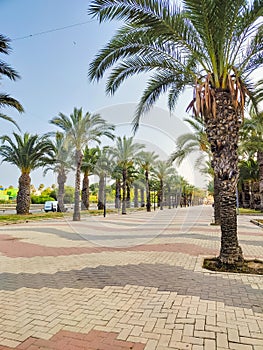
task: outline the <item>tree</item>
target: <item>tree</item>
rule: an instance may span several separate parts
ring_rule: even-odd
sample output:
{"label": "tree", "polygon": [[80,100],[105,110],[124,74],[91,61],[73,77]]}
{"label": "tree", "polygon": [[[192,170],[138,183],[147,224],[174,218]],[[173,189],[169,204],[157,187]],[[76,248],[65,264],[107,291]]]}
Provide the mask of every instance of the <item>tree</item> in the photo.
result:
{"label": "tree", "polygon": [[67,178],[68,173],[72,168],[72,161],[73,157],[72,152],[72,145],[66,135],[60,132],[56,132],[55,139],[53,143],[54,151],[54,158],[51,164],[49,164],[46,166],[44,174],[45,174],[50,170],[54,171],[57,175],[58,191],[57,195],[58,205],[58,212],[65,212],[66,210],[64,203],[65,189],[65,185]]}
{"label": "tree", "polygon": [[178,98],[187,86],[194,90],[194,99],[190,102],[188,110],[193,110],[196,116],[204,119],[205,127],[212,154],[213,169],[219,178],[221,230],[221,245],[219,261],[227,265],[243,264],[243,254],[238,242],[236,208],[236,189],[238,177],[238,161],[237,148],[240,124],[244,110],[245,96],[249,95],[253,99],[253,91],[249,79],[250,74],[262,66],[263,60],[262,28],[263,0],[201,0],[182,0],[182,6],[177,6],[172,2],[161,0],[92,0],[89,13],[101,21],[118,19],[124,21],[123,25],[104,48],[99,52],[90,66],[89,75],[91,80],[100,80],[109,68],[114,67],[107,80],[106,92],[113,94],[125,79],[138,73],[153,72],[143,93],[135,114],[134,123],[135,131],[139,125],[140,117],[150,109],[161,94],[168,92],[168,106],[170,110],[174,108]]}
{"label": "tree", "polygon": [[19,179],[19,189],[17,197],[17,204],[16,208],[17,214],[28,214],[30,207],[30,189],[31,183],[30,172],[36,169],[52,162],[54,150],[53,146],[47,135],[40,136],[27,133],[23,135],[18,135],[17,133],[13,133],[14,141],[7,135],[1,137],[3,144],[0,148],[0,154],[3,158],[3,161],[17,166],[21,172]]}
{"label": "tree", "polygon": [[254,193],[255,184],[258,184],[259,173],[259,169],[258,164],[253,158],[250,158],[246,160],[241,160],[239,163],[240,172],[239,181],[239,189],[241,193],[241,203],[242,207],[256,209],[257,206],[255,201],[256,197]]}
{"label": "tree", "polygon": [[146,208],[149,213],[151,210],[151,201],[150,194],[149,177],[150,171],[153,170],[154,164],[158,157],[158,155],[154,152],[141,152],[139,160],[139,163],[144,172],[145,179],[146,195]]}
{"label": "tree", "polygon": [[[220,225],[220,201],[218,183],[218,179],[217,174],[211,169],[211,157],[212,157],[209,143],[207,139],[207,135],[205,131],[204,123],[203,119],[193,116],[192,118],[188,118],[184,119],[193,129],[194,133],[186,133],[178,137],[176,141],[176,150],[171,154],[170,159],[171,162],[175,161],[179,166],[185,158],[191,153],[204,152],[206,155],[206,160],[208,157],[208,167],[206,173],[212,174],[214,181],[214,216],[216,225]],[[196,164],[199,170],[202,163],[203,165],[202,158],[198,157]],[[201,172],[204,173],[203,168]]]}
{"label": "tree", "polygon": [[55,125],[59,127],[66,133],[66,137],[72,142],[75,152],[75,163],[76,167],[75,178],[75,189],[74,206],[73,221],[80,221],[80,210],[79,206],[80,200],[80,182],[81,168],[83,156],[83,150],[86,145],[87,147],[92,140],[97,143],[101,143],[101,137],[104,136],[108,137],[112,139],[114,138],[112,131],[114,130],[114,126],[112,124],[108,124],[98,113],[93,115],[88,112],[83,115],[82,108],[79,109],[75,108],[73,112],[69,117],[62,113],[52,119],[50,123]]}
{"label": "tree", "polygon": [[98,200],[98,209],[102,211],[105,207],[106,192],[106,178],[108,174],[110,174],[112,160],[110,159],[112,158],[109,151],[109,147],[106,146],[101,149],[98,150],[98,158],[94,168],[94,174],[98,175],[99,179]]}
{"label": "tree", "polygon": [[263,212],[263,111],[261,110],[259,105],[263,102],[263,80],[260,80],[256,87],[255,102],[256,100],[256,107],[251,106],[249,113],[249,117],[245,119],[241,134],[241,150],[246,152],[250,158],[255,155],[257,159],[259,170],[259,181],[260,203],[260,208]]}
{"label": "tree", "polygon": [[[15,99],[4,93],[0,93],[0,107],[11,107],[16,109],[20,113],[24,111],[24,110],[21,104]],[[1,79],[3,75],[4,76],[14,81],[20,78],[19,74],[11,67],[6,63],[4,61],[0,61],[0,77]],[[8,54],[10,51],[10,40],[6,37],[0,34],[0,53],[4,54]],[[16,122],[10,117],[0,112],[0,118],[1,118],[8,121],[13,123],[14,124],[19,128]]]}
{"label": "tree", "polygon": [[170,175],[174,174],[174,168],[170,166],[169,165],[167,161],[165,161],[159,160],[158,162],[157,160],[154,170],[154,172],[159,181],[160,187],[159,185],[160,209],[163,210],[164,196],[164,186]]}
{"label": "tree", "polygon": [[83,153],[83,159],[82,163],[81,170],[83,174],[82,187],[81,195],[82,203],[82,210],[89,210],[89,176],[93,174],[95,167],[100,155],[100,151],[98,147],[94,148],[89,148],[86,146]]}
{"label": "tree", "polygon": [[134,161],[138,156],[141,149],[145,147],[144,145],[137,143],[133,143],[133,137],[128,138],[125,136],[122,138],[117,136],[116,145],[112,150],[112,153],[118,166],[121,170],[122,174],[122,214],[126,214],[126,197],[127,181],[128,169],[133,165]]}

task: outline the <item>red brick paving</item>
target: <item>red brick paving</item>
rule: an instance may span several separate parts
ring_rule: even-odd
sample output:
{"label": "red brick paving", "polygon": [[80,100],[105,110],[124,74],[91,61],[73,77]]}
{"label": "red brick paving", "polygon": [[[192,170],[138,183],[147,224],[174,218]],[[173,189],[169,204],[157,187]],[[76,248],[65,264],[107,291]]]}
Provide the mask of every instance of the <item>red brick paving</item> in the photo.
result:
{"label": "red brick paving", "polygon": [[93,330],[86,334],[81,333],[66,331],[60,331],[49,340],[40,339],[32,337],[29,338],[15,348],[12,348],[0,345],[0,350],[69,350],[142,350],[145,348],[145,344],[126,341],[116,339],[118,334],[113,332],[106,332]]}
{"label": "red brick paving", "polygon": [[148,251],[171,252],[183,253],[194,256],[201,254],[216,254],[217,250],[209,248],[205,248],[191,243],[179,243],[139,245],[137,246],[121,248],[95,247],[72,247],[66,248],[41,246],[41,245],[24,242],[18,239],[8,235],[0,235],[0,253],[11,258],[24,257],[29,258],[39,256],[51,256],[55,257],[59,256],[78,255],[83,254],[100,253],[106,251]]}

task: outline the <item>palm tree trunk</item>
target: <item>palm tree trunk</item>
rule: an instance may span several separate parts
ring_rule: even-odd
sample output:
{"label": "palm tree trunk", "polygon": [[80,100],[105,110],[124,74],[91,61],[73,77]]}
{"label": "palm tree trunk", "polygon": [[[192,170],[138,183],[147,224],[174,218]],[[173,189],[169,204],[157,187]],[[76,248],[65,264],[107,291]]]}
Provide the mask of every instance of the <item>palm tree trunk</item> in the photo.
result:
{"label": "palm tree trunk", "polygon": [[65,169],[60,169],[58,173],[57,179],[58,185],[58,210],[59,212],[63,212],[67,211],[65,209],[64,202],[65,188],[66,176]]}
{"label": "palm tree trunk", "polygon": [[146,204],[147,212],[150,212],[151,210],[151,206],[150,193],[149,178],[149,174],[147,170],[145,172],[145,176],[146,192]]}
{"label": "palm tree trunk", "polygon": [[134,208],[138,208],[139,204],[138,199],[138,191],[139,189],[137,184],[134,184]]}
{"label": "palm tree trunk", "polygon": [[98,202],[98,210],[103,210],[104,208],[104,190],[105,192],[104,184],[105,186],[104,177],[104,173],[101,173],[99,176],[99,185]]}
{"label": "palm tree trunk", "polygon": [[29,214],[30,205],[31,201],[30,194],[30,189],[31,179],[29,173],[22,173],[20,177],[19,178],[19,188],[17,197],[17,201],[16,210],[17,214],[20,214],[24,215]]}
{"label": "palm tree trunk", "polygon": [[80,184],[81,172],[82,158],[83,156],[81,150],[77,150],[76,153],[76,161],[77,165],[76,166],[75,183],[75,187],[74,206],[73,221],[80,221],[80,209],[79,205],[80,201]]}
{"label": "palm tree trunk", "polygon": [[220,225],[221,220],[220,217],[220,204],[219,187],[219,180],[217,175],[215,173],[214,176],[214,224],[216,225]]}
{"label": "palm tree trunk", "polygon": [[213,167],[218,178],[220,198],[221,237],[221,247],[219,259],[223,264],[236,264],[244,262],[242,250],[238,243],[237,230],[236,197],[236,190],[238,178],[238,159],[237,150],[240,122],[239,114],[233,106],[231,96],[228,91],[215,91],[216,108],[216,116],[211,116],[205,120],[208,139],[210,143],[213,156]]}
{"label": "palm tree trunk", "polygon": [[85,172],[83,178],[82,184],[81,199],[82,199],[81,206],[82,210],[89,210],[89,176],[87,172]]}
{"label": "palm tree trunk", "polygon": [[123,174],[123,181],[122,188],[123,192],[122,199],[122,214],[126,214],[126,191],[127,175],[127,171],[124,167],[122,174]]}
{"label": "palm tree trunk", "polygon": [[259,169],[259,185],[260,203],[260,210],[263,211],[263,153],[262,151],[258,151],[257,154],[257,158]]}

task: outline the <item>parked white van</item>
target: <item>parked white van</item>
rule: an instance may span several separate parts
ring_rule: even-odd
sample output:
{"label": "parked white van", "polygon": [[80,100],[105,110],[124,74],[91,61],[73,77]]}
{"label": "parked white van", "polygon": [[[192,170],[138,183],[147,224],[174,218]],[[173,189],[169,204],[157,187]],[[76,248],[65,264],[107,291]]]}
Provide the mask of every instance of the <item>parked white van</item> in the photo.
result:
{"label": "parked white van", "polygon": [[52,211],[54,212],[58,210],[58,201],[46,201],[44,205],[44,211],[47,212]]}

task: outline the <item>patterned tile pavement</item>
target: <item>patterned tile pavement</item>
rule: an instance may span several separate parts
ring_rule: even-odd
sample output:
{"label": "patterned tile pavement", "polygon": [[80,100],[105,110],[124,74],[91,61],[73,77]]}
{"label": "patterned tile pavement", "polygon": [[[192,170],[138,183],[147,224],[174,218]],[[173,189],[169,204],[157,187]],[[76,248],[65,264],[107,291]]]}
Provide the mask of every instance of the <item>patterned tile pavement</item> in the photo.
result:
{"label": "patterned tile pavement", "polygon": [[[0,350],[22,349],[27,350],[43,349],[48,350],[162,350],[166,349],[219,350],[263,350],[263,276],[210,272],[202,269],[203,257],[217,255],[220,245],[220,229],[210,225],[212,217],[212,207],[200,207],[167,209],[150,213],[139,212],[126,215],[109,215],[105,218],[84,216],[82,222],[74,223],[68,220],[0,226]],[[239,238],[245,257],[263,259],[263,230],[250,222],[249,216],[238,216]]]}

